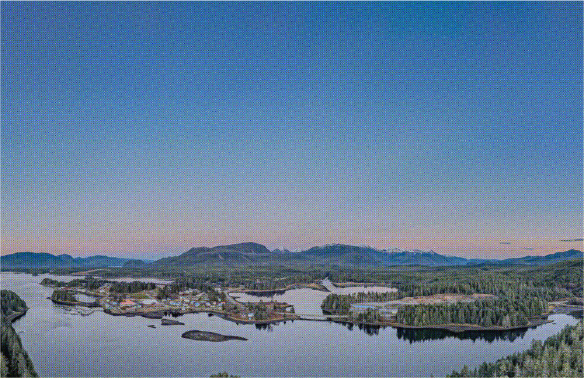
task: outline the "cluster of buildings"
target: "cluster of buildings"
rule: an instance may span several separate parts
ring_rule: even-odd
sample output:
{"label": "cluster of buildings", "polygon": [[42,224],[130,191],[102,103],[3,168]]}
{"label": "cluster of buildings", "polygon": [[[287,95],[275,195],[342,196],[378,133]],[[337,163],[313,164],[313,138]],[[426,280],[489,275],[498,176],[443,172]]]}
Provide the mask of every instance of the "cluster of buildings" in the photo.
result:
{"label": "cluster of buildings", "polygon": [[100,301],[105,310],[112,310],[121,312],[144,311],[148,311],[169,310],[185,312],[208,309],[217,311],[222,309],[225,302],[215,301],[211,301],[206,293],[195,290],[187,290],[189,291],[180,292],[178,296],[174,298],[158,299],[153,298],[137,299],[130,294],[121,300],[116,300],[115,296],[108,296]]}
{"label": "cluster of buildings", "polygon": [[[152,313],[169,311],[173,313],[203,312],[207,311],[224,313],[237,320],[258,321],[269,321],[284,318],[293,318],[294,311],[293,306],[283,302],[272,301],[266,302],[261,301],[256,303],[242,303],[230,298],[227,302],[219,300],[217,295],[196,289],[190,289],[184,290],[167,298],[160,298],[160,292],[156,290],[143,291],[136,293],[124,293],[112,292],[112,283],[107,283],[96,289],[91,291],[84,288],[63,288],[91,296],[99,296],[98,304],[105,310],[111,313],[121,315],[131,313]],[[157,290],[161,288],[158,284]]]}

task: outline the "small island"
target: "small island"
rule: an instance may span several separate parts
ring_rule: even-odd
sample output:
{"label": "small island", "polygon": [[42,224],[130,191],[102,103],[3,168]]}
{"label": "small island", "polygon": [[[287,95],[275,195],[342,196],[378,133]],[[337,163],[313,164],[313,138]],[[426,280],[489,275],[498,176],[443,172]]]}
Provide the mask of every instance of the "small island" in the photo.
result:
{"label": "small island", "polygon": [[181,337],[194,340],[201,341],[221,342],[231,340],[240,340],[247,341],[247,339],[239,336],[223,335],[217,333],[204,331],[194,330],[184,332]]}
{"label": "small island", "polygon": [[184,323],[182,322],[170,319],[163,318],[161,321],[161,325],[165,326],[172,325],[184,325]]}

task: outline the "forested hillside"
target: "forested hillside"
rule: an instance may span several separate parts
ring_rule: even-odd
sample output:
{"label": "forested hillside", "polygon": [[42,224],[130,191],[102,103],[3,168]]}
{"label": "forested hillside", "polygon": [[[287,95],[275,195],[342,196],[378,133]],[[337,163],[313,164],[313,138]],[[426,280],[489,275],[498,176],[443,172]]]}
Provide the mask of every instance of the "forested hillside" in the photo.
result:
{"label": "forested hillside", "polygon": [[20,313],[26,311],[27,307],[25,301],[21,299],[18,295],[11,291],[7,290],[1,290],[0,294],[1,300],[1,316],[10,316],[16,313]]}
{"label": "forested hillside", "polygon": [[583,365],[583,341],[584,329],[582,319],[576,326],[568,326],[557,335],[549,338],[543,343],[538,340],[533,341],[530,349],[521,353],[516,353],[492,363],[484,363],[478,368],[471,370],[465,366],[461,371],[452,373],[450,377],[578,377],[584,376]]}
{"label": "forested hillside", "polygon": [[1,322],[1,357],[0,376],[5,377],[20,377],[24,376],[31,377],[36,377],[37,375],[31,360],[22,345],[20,338],[12,326],[9,317],[14,314],[27,310],[26,304],[20,297],[13,292],[8,290],[1,290],[1,303],[2,307]]}
{"label": "forested hillside", "polygon": [[582,296],[582,259],[577,259],[535,268],[529,267],[483,267],[437,268],[433,269],[425,268],[412,269],[396,268],[392,269],[392,285],[399,290],[398,297],[419,296],[447,293],[470,294],[479,293],[492,294],[502,298],[517,298],[536,297],[547,301],[576,296]]}

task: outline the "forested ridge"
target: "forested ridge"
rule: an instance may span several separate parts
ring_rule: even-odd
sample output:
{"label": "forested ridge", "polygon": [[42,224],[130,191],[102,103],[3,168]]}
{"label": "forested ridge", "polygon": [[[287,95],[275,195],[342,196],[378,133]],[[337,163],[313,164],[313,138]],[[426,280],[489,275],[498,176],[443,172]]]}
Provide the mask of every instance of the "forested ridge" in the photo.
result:
{"label": "forested ridge", "polygon": [[392,286],[399,289],[397,297],[413,297],[447,293],[468,294],[482,293],[495,295],[502,298],[514,298],[535,297],[549,301],[570,297],[582,297],[583,262],[581,258],[553,264],[542,267],[500,267],[496,266],[445,268],[392,268]]}
{"label": "forested ridge", "polygon": [[1,316],[1,357],[0,376],[5,377],[19,377],[23,376],[36,377],[37,375],[31,360],[22,345],[20,338],[12,326],[8,317],[13,314],[27,310],[26,303],[14,292],[7,290],[1,290],[1,303],[2,307]]}
{"label": "forested ridge", "polygon": [[574,293],[564,287],[556,286],[552,287],[536,286],[531,281],[513,280],[499,280],[493,275],[468,277],[458,282],[439,282],[427,284],[410,283],[397,285],[399,290],[395,297],[400,298],[409,297],[428,296],[436,294],[462,294],[466,295],[477,294],[490,294],[500,297],[513,299],[518,298],[533,297],[548,301],[556,300],[574,296]]}
{"label": "forested ridge", "polygon": [[460,372],[454,371],[449,377],[577,377],[584,376],[583,365],[583,328],[583,323],[581,319],[577,325],[565,327],[558,335],[550,337],[544,342],[534,340],[530,348],[526,351],[505,357],[493,363],[484,363],[476,369],[471,370],[466,365]]}

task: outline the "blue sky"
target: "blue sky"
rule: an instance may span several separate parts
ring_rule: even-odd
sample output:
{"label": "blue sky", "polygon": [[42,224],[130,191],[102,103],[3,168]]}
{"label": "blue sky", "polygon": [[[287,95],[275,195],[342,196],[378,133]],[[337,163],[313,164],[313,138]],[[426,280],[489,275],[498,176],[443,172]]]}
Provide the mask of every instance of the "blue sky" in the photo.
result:
{"label": "blue sky", "polygon": [[336,242],[379,247],[423,248],[464,256],[507,256],[548,253],[582,245],[560,241],[582,236],[582,6],[577,3],[2,3],[2,254],[19,251],[152,257],[179,253],[193,246],[249,241],[293,249]]}

